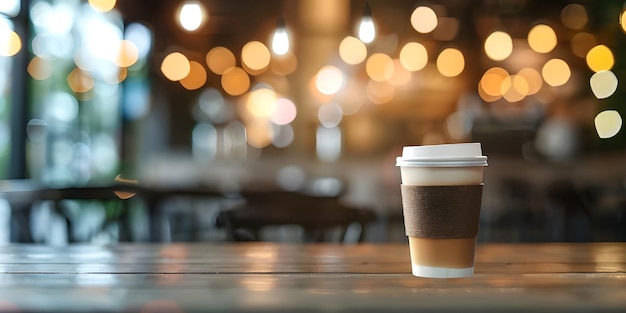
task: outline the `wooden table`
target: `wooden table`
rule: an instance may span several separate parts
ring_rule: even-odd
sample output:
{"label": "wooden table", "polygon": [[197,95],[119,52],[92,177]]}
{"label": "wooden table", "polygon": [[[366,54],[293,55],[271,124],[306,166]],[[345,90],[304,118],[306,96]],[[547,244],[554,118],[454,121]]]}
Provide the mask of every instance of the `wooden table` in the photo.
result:
{"label": "wooden table", "polygon": [[626,243],[492,244],[480,245],[477,252],[476,273],[472,278],[452,279],[427,279],[413,277],[410,273],[408,249],[404,244],[357,245],[347,246],[326,244],[298,245],[263,243],[240,244],[196,244],[92,246],[55,247],[20,245],[0,247],[0,310],[71,312],[75,311],[142,312],[417,312],[437,310],[445,311],[508,312],[526,311],[595,312],[626,312]]}

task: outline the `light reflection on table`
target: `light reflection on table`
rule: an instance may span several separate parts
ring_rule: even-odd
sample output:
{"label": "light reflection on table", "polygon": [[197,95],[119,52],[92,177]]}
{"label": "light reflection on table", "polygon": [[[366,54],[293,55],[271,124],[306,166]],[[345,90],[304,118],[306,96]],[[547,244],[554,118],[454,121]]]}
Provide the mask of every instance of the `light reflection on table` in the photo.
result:
{"label": "light reflection on table", "polygon": [[155,312],[162,309],[172,312],[264,312],[399,312],[429,310],[460,311],[557,311],[566,312],[589,311],[622,312],[626,305],[626,243],[536,244],[491,244],[479,245],[476,258],[476,272],[473,277],[460,279],[426,279],[413,277],[410,273],[408,250],[404,244],[358,245],[313,244],[303,245],[260,243],[237,244],[140,244],[136,245],[51,247],[24,245],[0,246],[0,312],[17,308],[23,311],[68,311]]}

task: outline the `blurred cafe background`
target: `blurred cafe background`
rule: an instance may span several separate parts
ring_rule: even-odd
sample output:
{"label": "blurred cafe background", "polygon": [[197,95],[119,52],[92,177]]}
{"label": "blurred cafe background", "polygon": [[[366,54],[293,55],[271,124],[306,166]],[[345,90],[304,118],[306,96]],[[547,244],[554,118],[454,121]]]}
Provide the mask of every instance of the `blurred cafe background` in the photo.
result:
{"label": "blurred cafe background", "polygon": [[[25,242],[57,245],[85,243],[263,240],[298,242],[308,240],[313,223],[334,221],[335,230],[316,240],[337,240],[348,243],[405,241],[400,201],[400,177],[394,161],[403,146],[480,141],[490,163],[486,169],[479,242],[626,241],[626,135],[621,117],[626,113],[626,24],[622,24],[624,1],[456,0],[230,0],[0,0],[0,243]],[[248,217],[243,225],[255,230],[234,229],[237,217]],[[255,229],[276,216],[282,217],[281,224]]]}

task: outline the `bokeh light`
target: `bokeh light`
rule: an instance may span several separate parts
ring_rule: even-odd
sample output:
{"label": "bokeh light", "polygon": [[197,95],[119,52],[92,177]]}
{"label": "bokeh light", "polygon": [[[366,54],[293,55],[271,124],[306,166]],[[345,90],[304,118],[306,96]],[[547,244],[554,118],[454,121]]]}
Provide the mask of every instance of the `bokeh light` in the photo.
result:
{"label": "bokeh light", "polygon": [[273,112],[272,111],[271,120],[275,125],[285,125],[290,123],[294,121],[297,115],[297,109],[295,104],[290,99],[284,98],[280,98],[276,100],[275,108]]}
{"label": "bokeh light", "polygon": [[439,55],[436,62],[437,68],[442,75],[448,77],[453,77],[457,76],[462,73],[465,67],[465,60],[462,52],[457,49],[453,48],[445,48]]}
{"label": "bokeh light", "polygon": [[88,72],[80,70],[79,68],[75,68],[75,69],[71,71],[67,78],[67,81],[71,90],[77,93],[84,93],[90,91],[94,86],[94,80],[92,76]]}
{"label": "bokeh light", "polygon": [[57,91],[52,93],[45,101],[44,114],[45,120],[52,119],[65,123],[70,122],[74,120],[78,117],[79,109],[79,105],[77,99],[73,96],[68,93],[64,92]]}
{"label": "bokeh light", "polygon": [[248,144],[253,147],[261,149],[267,147],[272,143],[273,131],[271,123],[268,122],[263,119],[254,119],[246,123],[246,135]]}
{"label": "bokeh light", "polygon": [[549,26],[544,24],[535,25],[529,32],[527,40],[530,47],[535,51],[539,53],[547,53],[551,51],[556,47],[557,43],[557,37],[555,31]]}
{"label": "bokeh light", "polygon": [[[313,98],[315,102],[320,103],[325,103],[331,101],[333,97],[335,97],[334,93],[329,94],[325,94],[321,92],[318,86],[318,77],[319,71],[309,79],[307,86],[308,93]],[[331,84],[326,85],[323,81],[320,81],[320,86],[323,88],[328,88],[328,91],[333,91],[338,87]],[[343,86],[338,88],[335,92],[336,94],[338,90],[343,88]],[[344,94],[343,92],[338,95]],[[344,83],[342,78],[342,84]]]}
{"label": "bokeh light", "polygon": [[[198,98],[198,108],[201,110],[198,113],[207,117],[214,123],[220,124],[231,120],[234,115],[234,110],[233,106],[226,102],[225,98],[220,91],[212,87],[210,87],[203,90]],[[204,120],[201,116],[198,120]]]}
{"label": "bokeh light", "polygon": [[545,82],[549,85],[554,87],[563,85],[568,82],[571,76],[571,71],[569,66],[564,60],[560,59],[552,59],[545,63],[542,69],[542,76]]}
{"label": "bokeh light", "polygon": [[108,12],[112,10],[115,6],[116,4],[116,0],[89,0],[88,2],[92,8],[93,7],[96,10],[100,12]]}
{"label": "bokeh light", "polygon": [[188,75],[190,70],[190,63],[186,56],[179,52],[174,52],[167,55],[163,60],[161,64],[161,70],[166,78],[172,81],[178,81],[182,79]]}
{"label": "bokeh light", "polygon": [[44,80],[48,78],[52,75],[53,70],[53,66],[51,60],[49,60],[35,56],[28,64],[27,70],[31,77],[36,80]]}
{"label": "bokeh light", "polygon": [[198,62],[194,61],[190,61],[190,70],[188,75],[184,78],[180,80],[181,85],[188,90],[195,90],[199,89],[204,86],[207,80],[207,73],[202,64]]}
{"label": "bokeh light", "polygon": [[315,79],[315,85],[318,91],[326,95],[331,95],[337,93],[341,88],[343,84],[344,80],[344,74],[337,67],[330,65],[321,68],[318,72]]}
{"label": "bokeh light", "polygon": [[488,95],[494,97],[500,97],[502,94],[502,83],[505,78],[509,77],[509,73],[504,69],[500,67],[494,67],[487,70],[483,75],[479,83],[482,90]]}
{"label": "bokeh light", "polygon": [[617,111],[613,110],[607,110],[598,114],[594,119],[594,123],[599,137],[605,139],[613,137],[621,130],[622,124],[622,119],[620,115]]}
{"label": "bokeh light", "polygon": [[342,60],[348,64],[354,65],[363,62],[367,56],[367,47],[362,41],[355,37],[347,36],[341,42],[339,48],[339,54]]}
{"label": "bokeh light", "polygon": [[0,56],[8,57],[16,55],[20,51],[22,47],[22,43],[21,39],[17,33],[10,29],[5,28],[0,25]]}
{"label": "bokeh light", "polygon": [[424,68],[428,62],[428,54],[426,48],[422,44],[415,42],[409,42],[403,46],[400,52],[399,57],[400,61],[404,68],[410,71],[418,71]]}
{"label": "bokeh light", "polygon": [[270,52],[266,45],[258,41],[251,41],[244,45],[242,49],[241,56],[242,62],[245,66],[254,71],[260,71],[264,69],[268,66],[270,62],[271,56]]}
{"label": "bokeh light", "polygon": [[[247,134],[246,126],[238,120],[232,120],[227,122],[223,129],[223,135],[222,133],[224,147],[223,154],[225,157],[233,159],[239,159],[254,158],[259,155],[257,150],[249,148],[247,144]],[[228,188],[235,187],[237,185],[228,187]]]}
{"label": "bokeh light", "polygon": [[593,74],[590,79],[590,86],[593,93],[598,99],[604,99],[609,97],[614,94],[618,87],[618,79],[615,74],[611,71],[600,71]]}
{"label": "bokeh light", "polygon": [[18,15],[21,9],[21,0],[2,0],[4,1],[0,1],[0,13],[4,14],[7,16],[14,17]]}
{"label": "bokeh light", "polygon": [[71,31],[76,12],[70,5],[58,5],[52,6],[48,1],[38,1],[32,4],[30,12],[30,19],[37,29],[45,29],[46,31],[56,35],[65,34]]}
{"label": "bokeh light", "polygon": [[524,77],[519,75],[510,75],[505,78],[502,82],[501,87],[502,97],[509,102],[513,103],[523,100],[528,93],[529,89],[528,83]]}
{"label": "bokeh light", "polygon": [[437,27],[438,23],[437,15],[433,9],[429,7],[425,6],[419,6],[412,12],[410,20],[412,26],[417,32],[422,33],[429,33],[433,31]]}
{"label": "bokeh light", "polygon": [[366,63],[366,71],[368,75],[372,80],[380,82],[381,81],[388,81],[392,77],[394,73],[393,60],[388,55],[381,53],[373,53],[368,59]]}
{"label": "bokeh light", "polygon": [[484,50],[487,56],[491,59],[495,61],[500,61],[504,60],[510,56],[513,50],[513,44],[511,36],[507,33],[500,31],[494,31],[489,35],[485,41],[484,46]]}
{"label": "bokeh light", "polygon": [[277,99],[276,93],[272,90],[268,88],[262,87],[251,92],[248,96],[246,102],[246,108],[253,116],[258,117],[270,117],[274,111],[276,105]]}
{"label": "bokeh light", "polygon": [[114,71],[107,71],[109,72],[103,74],[102,76],[103,80],[110,84],[118,84],[122,82],[126,79],[128,75],[128,71],[127,68],[121,67],[122,68],[118,68]]}
{"label": "bokeh light", "polygon": [[291,191],[296,191],[302,188],[305,184],[307,179],[307,175],[305,171],[301,167],[294,165],[289,165],[282,168],[277,172],[276,179],[277,183],[281,189]]}
{"label": "bokeh light", "polygon": [[342,121],[343,115],[342,109],[339,105],[334,102],[330,102],[321,106],[318,111],[318,118],[321,125],[327,128],[331,128],[335,127]]}
{"label": "bokeh light", "polygon": [[[107,20],[100,14],[96,14],[94,17],[85,19],[81,27],[81,31],[84,35],[80,37],[80,46],[84,48],[85,56],[92,61],[88,63],[94,63],[100,61],[97,59],[106,60],[111,60],[111,56],[116,56],[119,51],[119,42],[123,39],[123,35],[121,27],[112,23]],[[71,10],[68,5],[68,10],[72,13],[65,14],[78,14]],[[67,35],[69,36],[68,42],[72,42],[73,40],[70,34]],[[71,18],[71,16],[60,16],[57,18]],[[72,20],[69,21],[70,33],[72,25]],[[51,44],[60,44],[53,39]],[[89,64],[94,68],[95,64]],[[73,52],[70,47],[69,53]]]}
{"label": "bokeh light", "polygon": [[242,68],[236,67],[232,67],[226,70],[225,70],[221,78],[221,85],[225,92],[232,96],[236,96],[241,95],[248,91],[250,87],[250,78],[246,72]]}
{"label": "bokeh light", "polygon": [[482,87],[482,84],[479,83],[477,87],[478,87],[477,90],[479,97],[486,102],[494,102],[500,99],[501,99],[502,96],[492,96],[486,93]]}
{"label": "bokeh light", "polygon": [[[57,35],[55,39],[53,36],[44,36],[40,34],[39,35],[35,35],[31,42],[31,46],[33,54],[44,58],[71,58],[74,51],[75,43],[74,39],[68,34]],[[76,58],[79,53],[77,53],[73,56]]]}
{"label": "bokeh light", "polygon": [[211,49],[207,54],[205,59],[208,67],[212,72],[218,75],[221,75],[229,68],[236,66],[236,59],[234,54],[229,49],[222,46],[218,46]]}
{"label": "bokeh light", "polygon": [[125,32],[125,38],[135,44],[136,48],[137,46],[139,60],[145,58],[148,54],[152,46],[153,37],[150,29],[144,25],[139,23],[131,23],[126,27]]}
{"label": "bokeh light", "polygon": [[527,95],[533,95],[539,92],[543,85],[543,80],[541,74],[536,70],[532,68],[523,68],[516,74],[522,77],[527,81],[528,87]]}
{"label": "bokeh light", "polygon": [[318,126],[316,134],[316,153],[318,158],[323,161],[328,162],[336,161],[340,157],[342,148],[342,141],[341,128],[337,127],[329,128],[322,126]]}
{"label": "bokeh light", "polygon": [[564,7],[561,11],[561,20],[564,25],[569,28],[575,30],[582,29],[586,25],[588,21],[588,17],[587,12],[584,6],[580,4],[576,3],[570,3]]}
{"label": "bokeh light", "polygon": [[272,145],[278,148],[284,148],[290,145],[293,141],[295,136],[293,128],[289,125],[282,125],[274,127],[272,137]]}
{"label": "bokeh light", "polygon": [[132,42],[128,40],[122,40],[119,44],[118,50],[117,57],[112,60],[114,64],[120,67],[129,67],[135,64],[139,57],[139,50],[136,45]]}
{"label": "bokeh light", "polygon": [[620,14],[619,21],[621,30],[626,33],[626,19],[625,21],[626,15],[626,10],[622,10],[622,12]]}
{"label": "bokeh light", "polygon": [[218,131],[212,124],[208,123],[197,123],[193,128],[191,138],[192,136],[192,154],[195,159],[200,160],[214,160],[217,154],[218,136]]}
{"label": "bokeh light", "polygon": [[586,61],[589,68],[595,72],[612,70],[615,60],[612,52],[607,46],[603,45],[597,45],[588,52],[586,56]]}

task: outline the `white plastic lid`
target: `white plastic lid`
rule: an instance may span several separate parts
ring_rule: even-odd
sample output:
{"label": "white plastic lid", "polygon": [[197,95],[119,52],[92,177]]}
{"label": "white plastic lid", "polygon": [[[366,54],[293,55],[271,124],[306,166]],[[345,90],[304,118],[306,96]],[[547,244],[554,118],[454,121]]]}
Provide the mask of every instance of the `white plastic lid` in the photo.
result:
{"label": "white plastic lid", "polygon": [[453,167],[476,166],[487,166],[487,157],[482,155],[481,143],[462,143],[460,144],[448,144],[436,145],[414,146],[407,146],[403,148],[402,156],[396,159],[396,166],[436,167]]}

